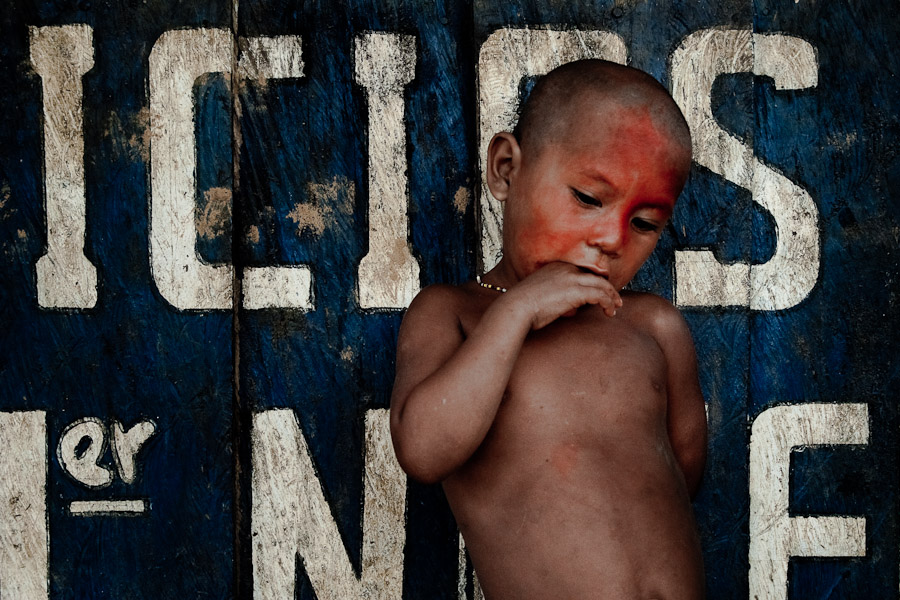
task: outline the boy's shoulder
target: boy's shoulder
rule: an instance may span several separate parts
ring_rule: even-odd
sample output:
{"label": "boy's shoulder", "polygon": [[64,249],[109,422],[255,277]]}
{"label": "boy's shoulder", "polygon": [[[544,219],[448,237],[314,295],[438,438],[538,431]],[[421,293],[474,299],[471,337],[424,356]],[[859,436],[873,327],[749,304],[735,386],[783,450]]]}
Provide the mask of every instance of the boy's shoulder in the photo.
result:
{"label": "boy's shoulder", "polygon": [[628,306],[627,311],[623,311],[623,316],[636,326],[650,334],[663,348],[673,345],[681,345],[690,342],[692,346],[691,334],[687,324],[681,312],[669,300],[651,293],[627,291],[622,293],[624,306]]}
{"label": "boy's shoulder", "polygon": [[401,338],[408,337],[412,333],[414,338],[427,337],[451,330],[462,333],[473,318],[477,319],[486,307],[477,285],[472,282],[467,282],[459,285],[443,284],[432,284],[421,290],[413,300],[406,312],[401,329]]}
{"label": "boy's shoulder", "polygon": [[426,287],[419,292],[410,305],[407,313],[427,312],[436,311],[458,315],[482,308],[484,298],[481,289],[473,282],[469,281],[458,285],[446,284],[433,284]]}
{"label": "boy's shoulder", "polygon": [[649,292],[645,292],[626,290],[621,292],[622,300],[632,303],[641,314],[663,319],[680,317],[680,311],[670,301],[663,297]]}

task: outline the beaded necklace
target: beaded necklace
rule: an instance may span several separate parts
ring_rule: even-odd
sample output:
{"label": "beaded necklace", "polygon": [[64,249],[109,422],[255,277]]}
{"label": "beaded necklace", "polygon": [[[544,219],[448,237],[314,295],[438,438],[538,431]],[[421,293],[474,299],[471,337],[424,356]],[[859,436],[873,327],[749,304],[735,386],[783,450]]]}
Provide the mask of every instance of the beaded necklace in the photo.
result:
{"label": "beaded necklace", "polygon": [[481,287],[503,293],[507,292],[507,288],[494,285],[487,283],[482,281],[480,275],[476,275],[476,281]]}

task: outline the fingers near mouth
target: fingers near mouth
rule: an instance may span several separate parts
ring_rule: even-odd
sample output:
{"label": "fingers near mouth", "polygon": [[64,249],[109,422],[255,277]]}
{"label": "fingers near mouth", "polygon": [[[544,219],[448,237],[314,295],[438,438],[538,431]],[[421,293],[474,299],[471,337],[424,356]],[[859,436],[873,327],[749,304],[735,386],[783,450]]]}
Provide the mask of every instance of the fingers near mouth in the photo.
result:
{"label": "fingers near mouth", "polygon": [[609,278],[607,274],[599,273],[595,271],[588,267],[576,265],[577,268],[582,272],[592,275],[601,277],[608,280]]}

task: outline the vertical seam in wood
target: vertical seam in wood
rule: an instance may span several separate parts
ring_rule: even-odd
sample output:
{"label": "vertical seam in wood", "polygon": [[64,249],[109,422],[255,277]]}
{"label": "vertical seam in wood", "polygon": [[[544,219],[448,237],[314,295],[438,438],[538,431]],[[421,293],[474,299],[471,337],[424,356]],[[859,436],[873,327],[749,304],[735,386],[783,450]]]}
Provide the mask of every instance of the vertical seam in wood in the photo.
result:
{"label": "vertical seam in wood", "polygon": [[232,562],[233,574],[233,598],[243,597],[242,588],[245,584],[243,573],[245,568],[243,536],[247,525],[243,512],[243,496],[242,489],[243,465],[246,461],[244,445],[245,428],[244,424],[245,410],[240,394],[240,306],[242,293],[241,278],[243,268],[239,243],[242,227],[236,205],[240,187],[239,180],[240,163],[239,152],[240,140],[238,62],[238,36],[239,0],[232,0],[231,9],[232,55],[231,59],[230,88],[232,176],[231,216],[232,222],[231,240],[232,280],[232,399],[231,406],[233,469],[232,516],[233,528]]}

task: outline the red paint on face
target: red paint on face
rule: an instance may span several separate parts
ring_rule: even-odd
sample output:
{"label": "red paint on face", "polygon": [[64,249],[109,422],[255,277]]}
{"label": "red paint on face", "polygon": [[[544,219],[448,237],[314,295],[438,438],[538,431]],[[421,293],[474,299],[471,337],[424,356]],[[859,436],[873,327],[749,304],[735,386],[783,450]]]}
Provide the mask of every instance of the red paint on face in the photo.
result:
{"label": "red paint on face", "polygon": [[519,167],[513,171],[504,211],[504,256],[497,274],[510,284],[525,277],[548,262],[566,261],[605,276],[619,289],[628,283],[653,250],[683,185],[689,166],[688,152],[657,128],[646,108],[607,107],[601,109],[590,107],[574,119],[564,140],[544,143],[535,156],[523,153]]}

